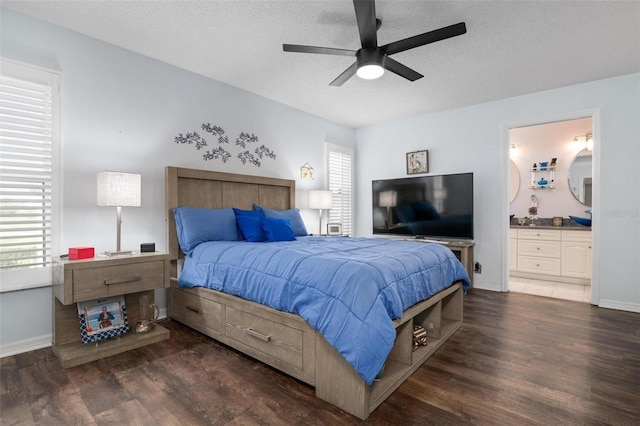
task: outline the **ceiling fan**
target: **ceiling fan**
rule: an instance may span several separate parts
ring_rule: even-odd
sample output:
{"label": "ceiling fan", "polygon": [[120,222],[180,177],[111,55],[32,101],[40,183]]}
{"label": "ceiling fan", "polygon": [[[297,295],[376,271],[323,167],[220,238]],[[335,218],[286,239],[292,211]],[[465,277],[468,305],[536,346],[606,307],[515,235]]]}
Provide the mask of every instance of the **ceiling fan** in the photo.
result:
{"label": "ceiling fan", "polygon": [[466,33],[466,27],[464,22],[459,23],[387,44],[382,46],[378,46],[376,33],[382,22],[376,18],[375,0],[353,0],[362,48],[355,50],[287,44],[283,44],[283,51],[288,52],[293,52],[348,56],[356,56],[356,62],[349,67],[330,83],[331,86],[340,86],[355,74],[364,79],[374,79],[380,77],[386,69],[411,81],[419,80],[423,75],[391,58],[390,55],[449,38],[461,35]]}

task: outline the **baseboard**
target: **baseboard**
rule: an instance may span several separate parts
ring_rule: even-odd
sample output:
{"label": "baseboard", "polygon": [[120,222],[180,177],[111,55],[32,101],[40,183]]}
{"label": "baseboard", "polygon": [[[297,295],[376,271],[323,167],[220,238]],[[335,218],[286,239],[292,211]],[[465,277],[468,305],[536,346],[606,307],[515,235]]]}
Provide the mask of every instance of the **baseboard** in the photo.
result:
{"label": "baseboard", "polygon": [[[52,345],[52,334],[49,334],[27,339],[12,343],[6,344],[0,346],[0,358],[49,347]],[[163,319],[167,318],[167,309],[162,307],[159,311],[159,319]]]}
{"label": "baseboard", "polygon": [[599,307],[604,308],[640,313],[640,304],[636,303],[629,303],[604,299],[600,299],[598,305]]}
{"label": "baseboard", "polygon": [[542,281],[548,281],[568,283],[579,285],[590,286],[591,284],[591,279],[584,278],[580,278],[557,275],[552,275],[536,273],[521,272],[517,271],[509,270],[509,276],[521,278],[524,278]]}
{"label": "baseboard", "polygon": [[6,357],[39,349],[50,347],[52,343],[52,334],[49,334],[27,339],[12,343],[6,344],[0,346],[0,358]]}
{"label": "baseboard", "polygon": [[473,288],[478,289],[493,291],[497,292],[501,292],[501,288],[500,284],[496,283],[493,283],[479,282],[475,280]]}

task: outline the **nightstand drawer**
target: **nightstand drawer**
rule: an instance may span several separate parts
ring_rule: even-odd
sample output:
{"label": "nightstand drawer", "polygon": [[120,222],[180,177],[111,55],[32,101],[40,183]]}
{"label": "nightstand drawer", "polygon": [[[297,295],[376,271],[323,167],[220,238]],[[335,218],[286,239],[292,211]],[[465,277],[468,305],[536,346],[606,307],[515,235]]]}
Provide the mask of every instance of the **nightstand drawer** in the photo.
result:
{"label": "nightstand drawer", "polygon": [[154,261],[150,262],[143,262],[113,266],[106,266],[73,270],[73,301],[77,302],[109,296],[126,294],[150,290],[164,286],[165,276],[165,261]]}

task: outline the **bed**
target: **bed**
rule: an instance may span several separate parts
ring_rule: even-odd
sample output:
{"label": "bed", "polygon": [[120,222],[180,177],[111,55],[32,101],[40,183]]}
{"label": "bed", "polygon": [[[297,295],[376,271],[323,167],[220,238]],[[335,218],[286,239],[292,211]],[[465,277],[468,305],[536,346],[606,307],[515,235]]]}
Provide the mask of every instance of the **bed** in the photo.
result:
{"label": "bed", "polygon": [[[468,276],[455,257],[440,245],[401,243],[380,239],[299,236],[293,241],[254,243],[243,241],[199,241],[185,248],[183,220],[177,213],[187,208],[224,210],[232,207],[249,211],[257,205],[267,210],[286,211],[295,207],[295,182],[291,180],[251,176],[172,167],[166,167],[167,230],[172,276],[168,297],[168,316],[314,387],[317,396],[364,420],[461,326],[463,289],[468,285]],[[393,273],[388,265],[376,267],[393,249],[401,252],[403,276],[395,281],[407,283],[412,291],[386,290],[387,284],[374,283],[379,276]],[[420,294],[417,272],[409,270],[414,262],[430,281],[428,294]],[[428,344],[420,347],[414,344],[414,329],[417,325],[426,331]],[[257,290],[268,283],[284,283],[271,293]],[[304,269],[311,271],[325,270],[334,272],[326,277],[316,273],[300,275]],[[369,277],[355,290],[350,287],[359,275]],[[362,260],[371,254],[377,258],[375,264],[361,266]],[[428,256],[434,258],[434,266],[421,265]],[[259,260],[282,258],[285,264]],[[332,293],[335,289],[343,298],[336,302]],[[249,270],[245,262],[258,263]],[[347,276],[346,280],[333,282],[341,275]],[[339,325],[327,325],[336,318]],[[326,303],[320,295],[331,297]],[[353,306],[347,300],[357,300]]]}

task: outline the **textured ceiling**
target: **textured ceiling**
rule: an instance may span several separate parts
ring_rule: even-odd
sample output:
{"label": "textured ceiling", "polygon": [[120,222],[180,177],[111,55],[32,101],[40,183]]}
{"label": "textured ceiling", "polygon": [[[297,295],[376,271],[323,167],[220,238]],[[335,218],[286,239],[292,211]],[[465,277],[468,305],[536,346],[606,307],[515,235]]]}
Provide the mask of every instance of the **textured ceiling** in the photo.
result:
{"label": "textured ceiling", "polygon": [[341,87],[330,87],[329,83],[354,61],[347,57],[282,52],[283,43],[343,48],[357,50],[359,43],[353,5],[351,1],[85,1],[3,1],[2,6],[194,72],[330,120],[356,128],[409,116],[445,110],[640,71],[640,1],[377,1],[376,12],[382,23],[377,37],[380,45],[463,21],[467,27],[467,34],[397,54],[392,57],[426,76],[412,83],[388,71],[379,80],[365,81],[354,76]]}

